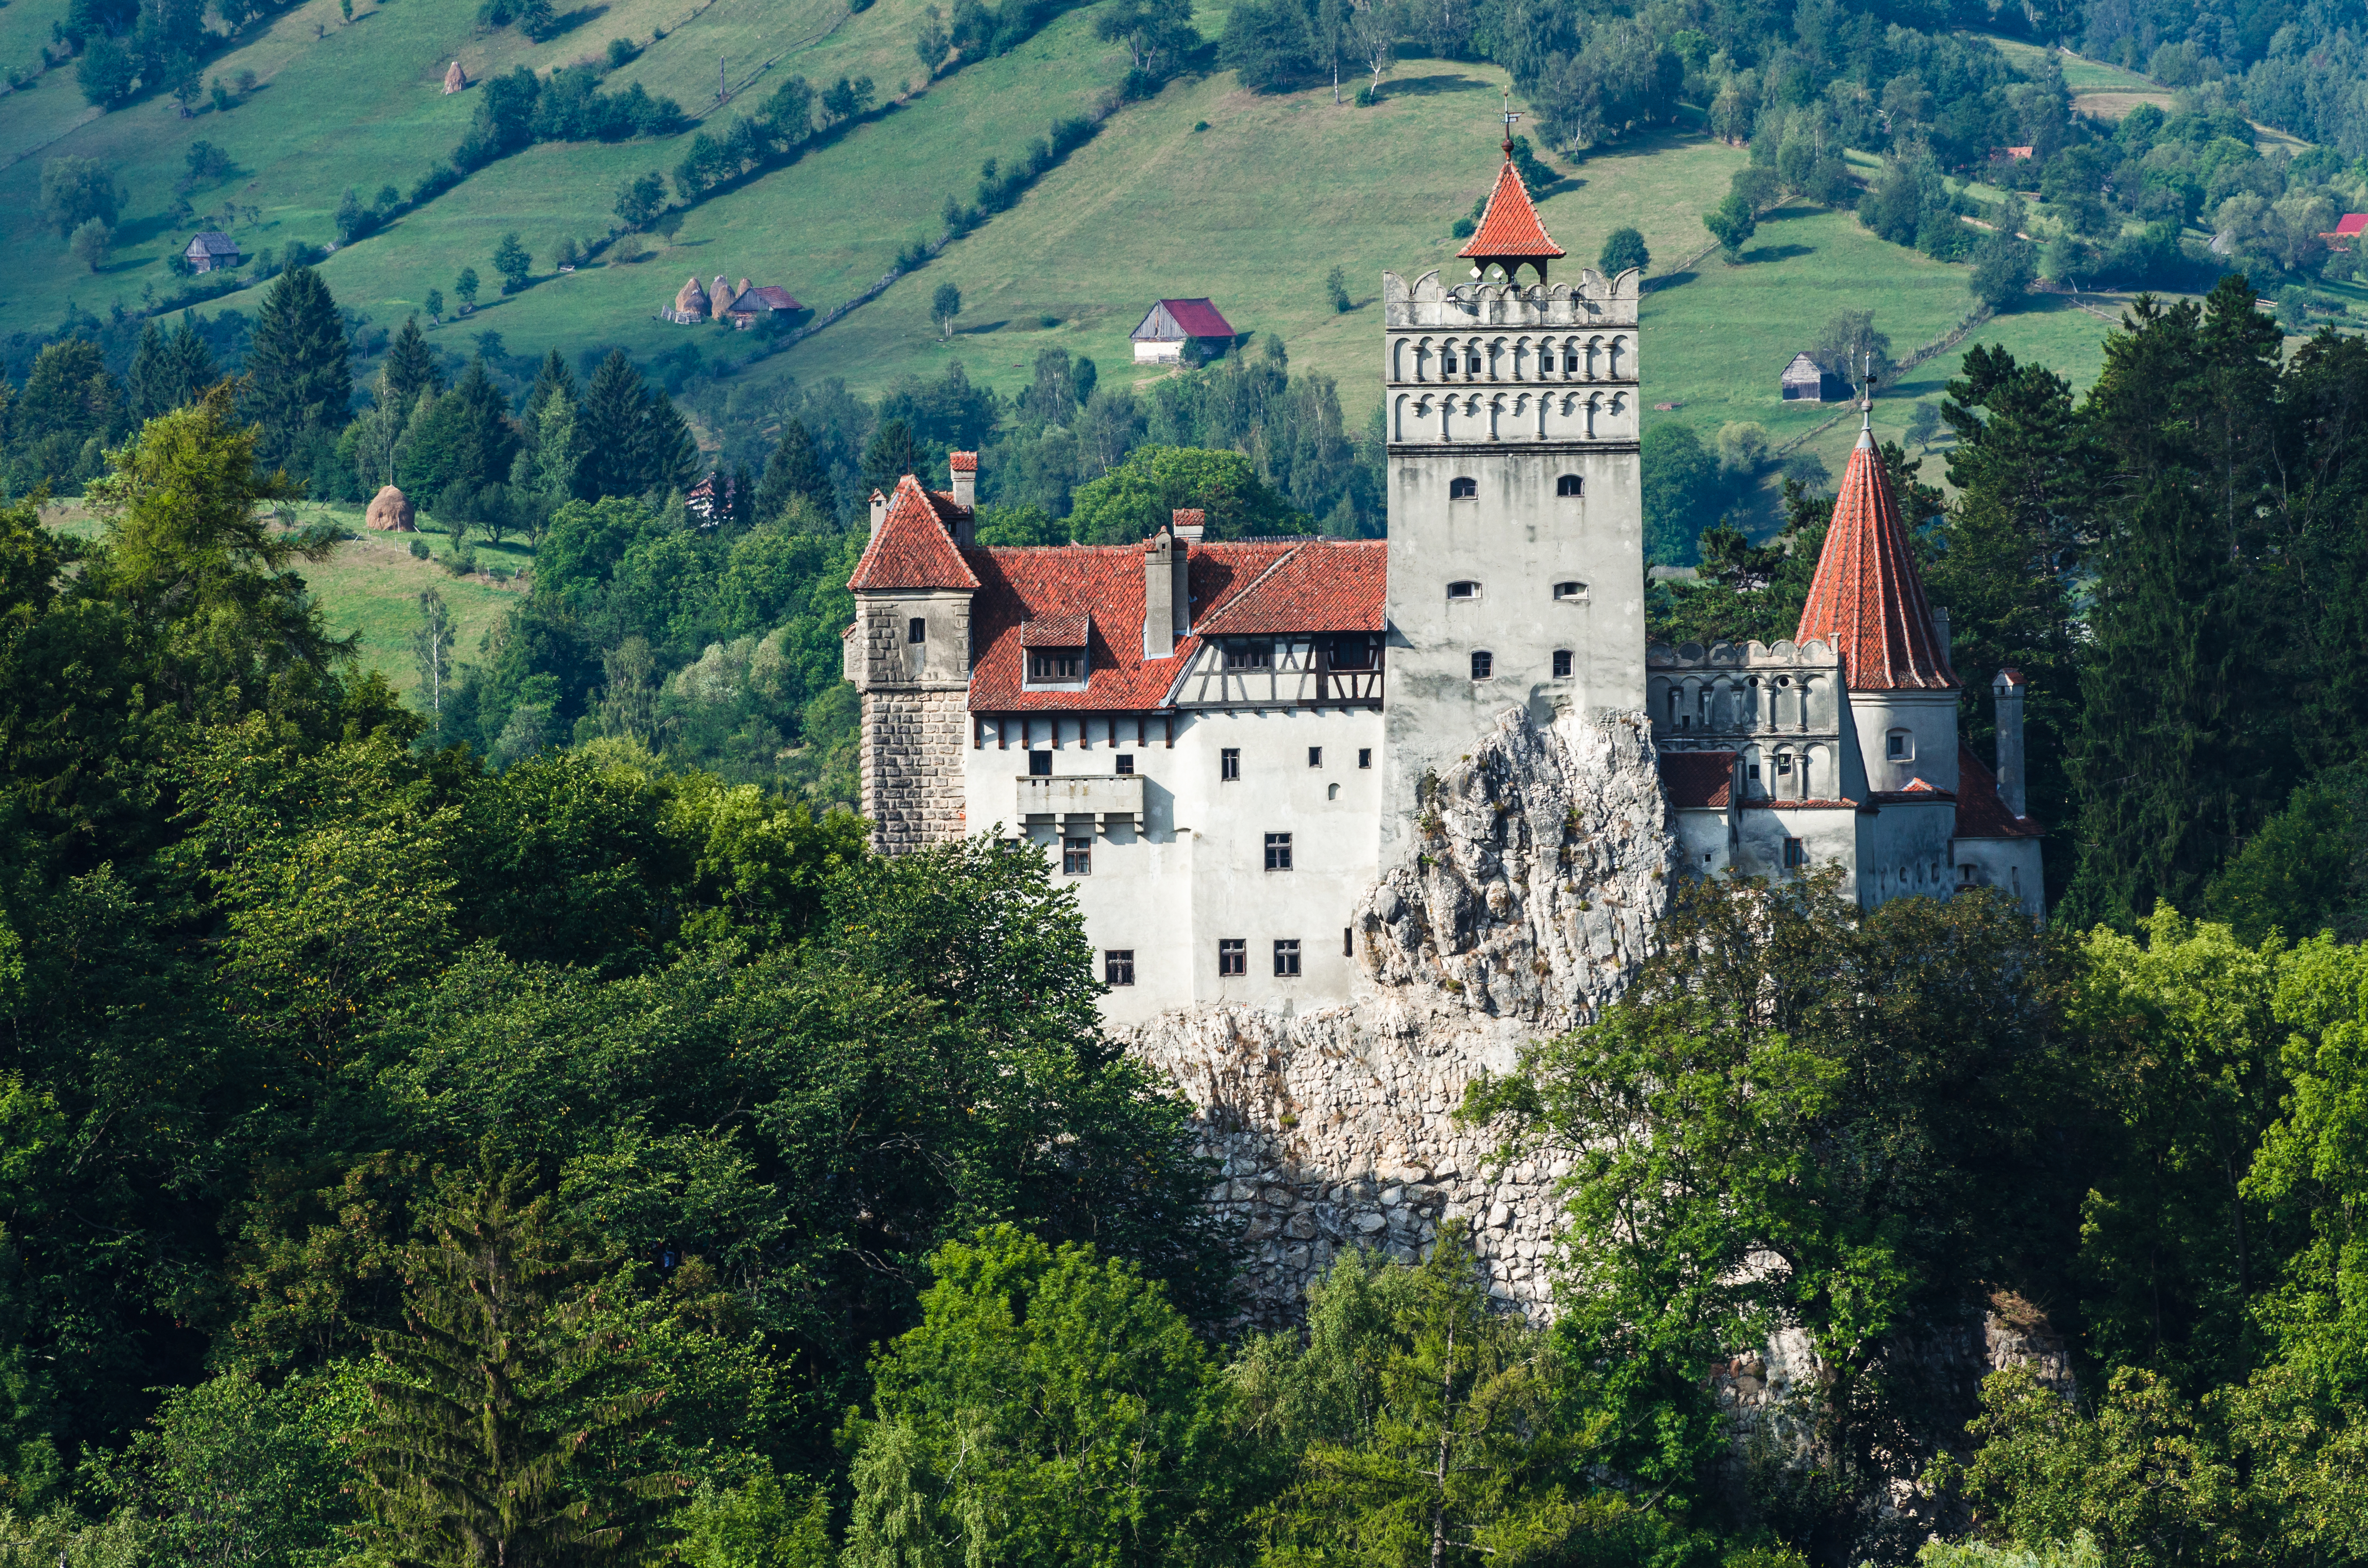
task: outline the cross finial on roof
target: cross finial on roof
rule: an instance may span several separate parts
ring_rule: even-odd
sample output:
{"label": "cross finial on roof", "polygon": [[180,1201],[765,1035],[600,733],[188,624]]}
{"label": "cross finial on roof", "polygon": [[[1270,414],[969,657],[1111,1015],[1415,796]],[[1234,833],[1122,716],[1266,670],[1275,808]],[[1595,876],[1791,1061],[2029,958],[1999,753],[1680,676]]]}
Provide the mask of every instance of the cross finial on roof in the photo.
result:
{"label": "cross finial on roof", "polygon": [[1860,401],[1862,414],[1861,433],[1856,445],[1872,449],[1871,416],[1873,395],[1875,380],[1872,368],[1872,353],[1869,349],[1862,354],[1861,396]]}
{"label": "cross finial on roof", "polygon": [[1503,90],[1504,102],[1502,115],[1506,129],[1502,150],[1507,162],[1511,162],[1513,151],[1512,128],[1520,116],[1520,112],[1511,110],[1509,105],[1509,86]]}

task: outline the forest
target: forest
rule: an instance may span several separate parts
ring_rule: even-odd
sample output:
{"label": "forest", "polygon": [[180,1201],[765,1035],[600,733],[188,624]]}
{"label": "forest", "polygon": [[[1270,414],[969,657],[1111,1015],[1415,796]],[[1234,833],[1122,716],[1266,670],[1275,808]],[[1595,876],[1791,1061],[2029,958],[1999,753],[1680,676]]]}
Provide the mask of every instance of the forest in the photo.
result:
{"label": "forest", "polygon": [[[447,384],[396,338],[378,395],[415,400],[393,450],[536,532],[536,587],[438,713],[402,704],[325,627],[302,575],[336,539],[279,519],[340,396],[334,304],[302,267],[278,284],[239,379],[215,378],[194,333],[156,334],[124,393],[144,401],[84,490],[102,528],[87,541],[45,527],[30,499],[0,510],[0,1549],[13,1564],[694,1562],[720,1568],[934,1563],[2355,1563],[2367,1552],[2356,1220],[2367,1047],[2357,617],[2368,560],[2368,346],[2326,330],[2293,354],[2247,284],[2132,308],[2090,392],[1982,348],[1950,386],[1950,501],[1886,449],[1962,670],[2025,669],[2055,919],[2037,928],[1988,892],[1859,909],[1830,880],[1686,881],[1621,1002],[1476,1085],[1457,1114],[1495,1132],[1507,1164],[1565,1151],[1552,1318],[1503,1312],[1473,1266],[1474,1211],[1394,1245],[1338,1248],[1288,1329],[1246,1324],[1189,1105],[1101,1034],[1083,926],[1032,850],[984,839],[882,860],[850,814],[695,761],[667,708],[753,638],[748,677],[830,702],[804,639],[837,635],[848,486],[965,439],[1089,445],[1075,366],[1050,359],[1015,414],[951,376],[894,393],[853,448],[823,392],[712,520],[680,504],[681,415],[626,363],[542,367],[532,423],[507,416],[481,363]],[[1125,450],[1067,503],[1007,497],[986,528],[1130,540],[1143,506],[1209,496],[1226,529],[1289,528],[1363,482],[1320,387],[1261,348],[1123,413]],[[1789,631],[1829,502],[1794,483],[1777,544],[1712,529],[1701,578],[1656,585],[1656,631],[1699,640]],[[1818,1369],[1787,1440],[1745,1439],[1734,1399],[1777,1327],[1803,1336]],[[1987,1314],[2055,1352],[1951,1403],[1923,1348]],[[1259,459],[1217,442],[1258,410]]]}

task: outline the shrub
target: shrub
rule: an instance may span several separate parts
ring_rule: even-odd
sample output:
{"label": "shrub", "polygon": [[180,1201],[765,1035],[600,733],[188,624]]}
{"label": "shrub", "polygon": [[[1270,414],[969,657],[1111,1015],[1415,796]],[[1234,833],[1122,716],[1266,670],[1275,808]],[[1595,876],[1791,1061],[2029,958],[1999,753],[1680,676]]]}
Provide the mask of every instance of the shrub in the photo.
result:
{"label": "shrub", "polygon": [[1599,257],[1599,270],[1608,278],[1632,268],[1641,270],[1649,266],[1649,251],[1640,232],[1633,227],[1621,227],[1607,235]]}

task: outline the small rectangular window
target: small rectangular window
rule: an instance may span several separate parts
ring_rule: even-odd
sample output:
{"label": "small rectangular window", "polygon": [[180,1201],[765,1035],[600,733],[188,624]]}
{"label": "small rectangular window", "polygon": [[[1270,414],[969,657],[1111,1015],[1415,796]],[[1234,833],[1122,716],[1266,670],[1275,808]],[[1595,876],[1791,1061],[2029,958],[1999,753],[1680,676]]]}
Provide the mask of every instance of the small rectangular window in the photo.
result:
{"label": "small rectangular window", "polygon": [[1247,973],[1247,947],[1246,938],[1219,939],[1219,975],[1224,976],[1241,976]]}
{"label": "small rectangular window", "polygon": [[1344,957],[1353,957],[1353,927],[1344,927],[1342,953]]}
{"label": "small rectangular window", "polygon": [[1754,762],[1748,765],[1748,777],[1752,779],[1759,779],[1761,776],[1761,767],[1759,763]]}
{"label": "small rectangular window", "polygon": [[1029,653],[1028,675],[1030,679],[1037,681],[1071,681],[1084,678],[1084,652],[1080,650],[1033,650]]}
{"label": "small rectangular window", "polygon": [[1580,357],[1576,351],[1565,354],[1563,367],[1565,373],[1577,373],[1580,368]]}
{"label": "small rectangular window", "polygon": [[1298,977],[1301,973],[1301,942],[1297,939],[1276,939],[1274,943],[1274,974],[1278,977]]}
{"label": "small rectangular window", "polygon": [[1467,373],[1474,375],[1481,373],[1483,368],[1482,358],[1477,354],[1468,354],[1466,362]]}
{"label": "small rectangular window", "polygon": [[1309,746],[1307,750],[1308,767],[1312,768],[1321,768],[1323,765],[1323,748],[1319,746]]}
{"label": "small rectangular window", "polygon": [[1241,776],[1240,767],[1240,752],[1238,748],[1222,748],[1221,753],[1221,781],[1238,781]]}
{"label": "small rectangular window", "polygon": [[1793,757],[1788,754],[1780,754],[1776,759],[1776,770],[1779,775],[1790,775],[1793,770]]}
{"label": "small rectangular window", "polygon": [[1121,754],[1116,757],[1115,771],[1122,776],[1134,774],[1134,756],[1131,754]]}
{"label": "small rectangular window", "polygon": [[1490,679],[1493,676],[1493,654],[1486,651],[1475,651],[1470,657],[1471,678],[1475,681]]}
{"label": "small rectangular window", "polygon": [[1028,753],[1029,773],[1030,777],[1050,777],[1053,772],[1053,754],[1048,750],[1032,750]]}
{"label": "small rectangular window", "polygon": [[1274,649],[1271,641],[1228,642],[1224,648],[1224,668],[1231,670],[1272,668]]}
{"label": "small rectangular window", "polygon": [[1371,748],[1360,748],[1358,755],[1358,768],[1362,769],[1370,769],[1372,765],[1372,753]]}
{"label": "small rectangular window", "polygon": [[1291,833],[1269,833],[1264,835],[1265,843],[1265,869],[1269,871],[1292,869],[1292,846]]}
{"label": "small rectangular window", "polygon": [[1807,865],[1804,840],[1797,837],[1787,837],[1784,841],[1784,863],[1787,868],[1796,869]]}
{"label": "small rectangular window", "polygon": [[1911,738],[1906,732],[1895,732],[1886,736],[1886,756],[1888,760],[1912,760]]}
{"label": "small rectangular window", "polygon": [[1553,655],[1553,674],[1555,678],[1567,678],[1573,675],[1575,665],[1574,650],[1554,650]]}
{"label": "small rectangular window", "polygon": [[1447,595],[1450,599],[1468,599],[1477,597],[1478,585],[1476,582],[1467,580],[1452,582],[1447,586]]}
{"label": "small rectangular window", "polygon": [[1586,586],[1584,583],[1573,580],[1567,580],[1554,584],[1554,596],[1557,600],[1579,600],[1586,598]]}
{"label": "small rectangular window", "polygon": [[1080,876],[1091,874],[1092,837],[1064,837],[1063,869],[1065,875]]}
{"label": "small rectangular window", "polygon": [[1112,987],[1134,985],[1134,955],[1133,949],[1107,949],[1105,953],[1105,983]]}
{"label": "small rectangular window", "polygon": [[908,619],[908,643],[920,644],[926,642],[927,622],[925,618],[916,617]]}

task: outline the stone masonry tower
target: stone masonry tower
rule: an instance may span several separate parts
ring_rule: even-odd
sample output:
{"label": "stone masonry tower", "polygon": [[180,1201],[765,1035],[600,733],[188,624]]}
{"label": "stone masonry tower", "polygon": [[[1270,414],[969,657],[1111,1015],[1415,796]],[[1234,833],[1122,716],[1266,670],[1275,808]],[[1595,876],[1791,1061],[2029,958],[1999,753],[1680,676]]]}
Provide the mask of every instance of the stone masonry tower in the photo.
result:
{"label": "stone masonry tower", "polygon": [[860,808],[872,825],[875,848],[901,853],[963,835],[962,751],[968,732],[972,597],[981,586],[959,548],[970,541],[976,454],[955,453],[952,492],[931,494],[907,474],[891,497],[873,496],[871,539],[849,585],[857,603],[857,617],[846,637],[845,675],[857,686],[860,706]]}
{"label": "stone masonry tower", "polygon": [[[1545,263],[1565,254],[1546,233],[1510,160],[1510,141],[1467,259],[1471,281],[1444,284],[1435,270],[1411,282],[1385,272],[1384,389],[1391,531],[1387,599],[1391,672],[1385,722],[1386,792],[1381,827],[1383,865],[1410,860],[1418,846],[1422,780],[1456,765],[1506,708],[1523,705],[1543,724],[1561,710],[1638,711],[1645,705],[1645,642],[1638,448],[1637,272],[1608,279],[1583,268],[1576,283],[1546,284]],[[1525,265],[1537,276],[1526,288],[1514,277]]]}

